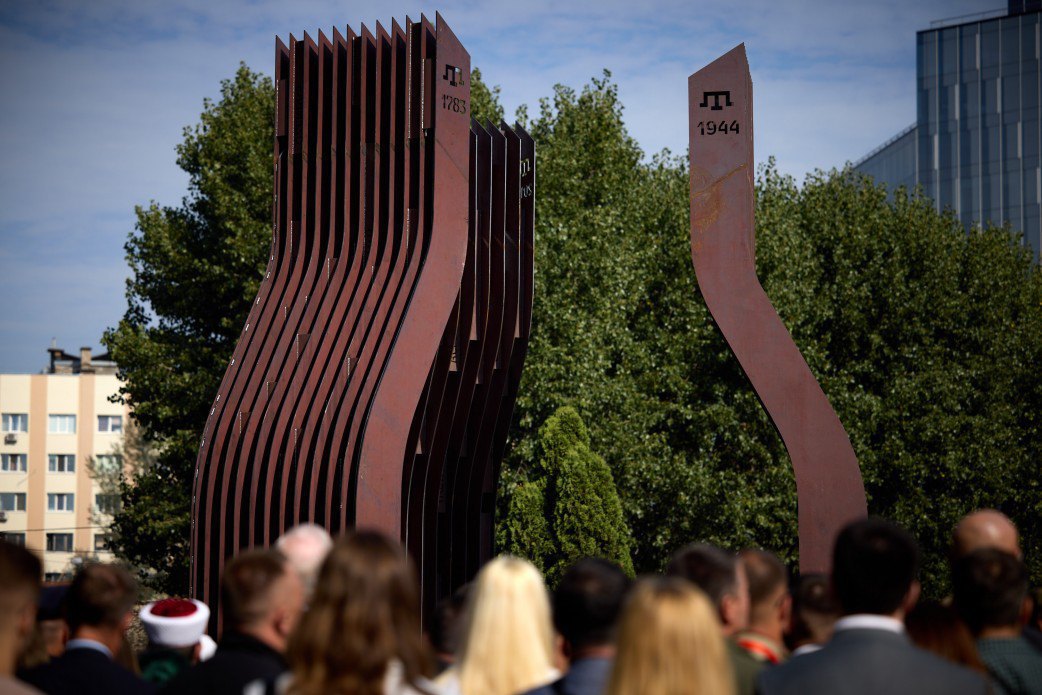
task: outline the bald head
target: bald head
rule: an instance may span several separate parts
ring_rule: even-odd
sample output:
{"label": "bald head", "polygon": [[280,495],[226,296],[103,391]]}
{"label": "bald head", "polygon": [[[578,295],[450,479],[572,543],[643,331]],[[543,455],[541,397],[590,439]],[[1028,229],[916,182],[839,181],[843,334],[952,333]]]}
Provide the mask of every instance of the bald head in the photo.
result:
{"label": "bald head", "polygon": [[954,528],[952,540],[952,553],[954,560],[963,557],[977,550],[986,549],[998,549],[1019,558],[1022,556],[1017,528],[1010,519],[1000,512],[992,509],[983,509],[971,513],[963,518]]}
{"label": "bald head", "polygon": [[325,529],[315,524],[306,523],[299,525],[288,531],[276,541],[276,547],[287,559],[289,563],[300,575],[304,583],[306,590],[309,594],[314,585],[320,568],[333,543],[331,537]]}

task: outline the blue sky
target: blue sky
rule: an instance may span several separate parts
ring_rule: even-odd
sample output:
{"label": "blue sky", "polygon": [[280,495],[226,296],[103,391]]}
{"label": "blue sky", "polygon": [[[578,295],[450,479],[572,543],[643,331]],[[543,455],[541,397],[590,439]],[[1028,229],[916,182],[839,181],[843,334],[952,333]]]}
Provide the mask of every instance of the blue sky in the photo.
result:
{"label": "blue sky", "polygon": [[739,2],[691,0],[486,2],[450,0],[440,3],[250,0],[93,1],[0,0],[0,281],[0,372],[39,372],[52,338],[71,352],[86,344],[99,350],[102,331],[118,322],[125,308],[123,243],[134,224],[135,204],[178,204],[188,181],[174,162],[183,127],[197,121],[204,98],[218,95],[220,79],[232,76],[240,60],[269,75],[273,69],[274,37],[309,32],[441,11],[490,84],[499,84],[508,114],[521,104],[535,105],[559,83],[579,88],[607,67],[617,82],[629,130],[649,155],[667,147],[680,154],[686,147],[686,76],[740,42],[746,43],[754,83],[757,159],[775,156],[780,169],[802,180],[807,172],[855,160],[915,120],[915,33],[937,19],[1002,8],[1002,0],[886,0],[843,3],[832,0],[746,0]]}

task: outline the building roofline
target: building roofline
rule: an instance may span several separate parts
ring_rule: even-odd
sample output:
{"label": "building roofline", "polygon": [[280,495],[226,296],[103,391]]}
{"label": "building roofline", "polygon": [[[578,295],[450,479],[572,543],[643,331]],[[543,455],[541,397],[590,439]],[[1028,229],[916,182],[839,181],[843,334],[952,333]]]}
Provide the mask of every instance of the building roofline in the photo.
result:
{"label": "building roofline", "polygon": [[917,128],[918,122],[913,122],[912,124],[903,129],[880,145],[875,148],[852,164],[852,168],[857,168],[873,157],[877,155],[900,139],[912,132]]}

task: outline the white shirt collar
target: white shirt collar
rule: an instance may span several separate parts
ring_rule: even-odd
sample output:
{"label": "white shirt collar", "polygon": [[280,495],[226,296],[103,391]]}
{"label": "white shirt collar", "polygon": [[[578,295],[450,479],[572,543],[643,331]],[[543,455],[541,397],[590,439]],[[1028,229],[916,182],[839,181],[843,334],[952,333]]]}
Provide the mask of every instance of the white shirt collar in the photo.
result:
{"label": "white shirt collar", "polygon": [[98,651],[104,654],[111,659],[114,657],[108,647],[97,641],[85,638],[76,638],[68,641],[66,645],[66,650],[81,649],[88,649]]}
{"label": "white shirt collar", "polygon": [[898,634],[905,634],[904,624],[899,620],[888,616],[872,614],[855,614],[840,618],[835,624],[834,631],[839,632],[843,630],[858,629],[871,629],[888,631]]}

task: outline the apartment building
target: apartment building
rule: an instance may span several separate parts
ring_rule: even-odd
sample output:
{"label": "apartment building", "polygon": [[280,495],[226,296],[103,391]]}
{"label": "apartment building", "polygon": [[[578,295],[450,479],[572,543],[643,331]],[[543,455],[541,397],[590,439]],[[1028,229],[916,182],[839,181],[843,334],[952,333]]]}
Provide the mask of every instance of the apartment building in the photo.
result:
{"label": "apartment building", "polygon": [[0,374],[0,536],[37,552],[43,558],[46,580],[56,581],[67,577],[86,559],[110,560],[107,528],[119,497],[99,481],[107,476],[92,474],[92,470],[115,472],[124,464],[118,452],[129,413],[125,407],[108,399],[119,390],[115,364],[106,355],[92,356],[90,348],[82,348],[77,356],[51,345],[49,366],[40,374]]}

